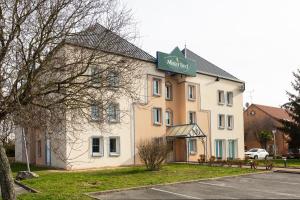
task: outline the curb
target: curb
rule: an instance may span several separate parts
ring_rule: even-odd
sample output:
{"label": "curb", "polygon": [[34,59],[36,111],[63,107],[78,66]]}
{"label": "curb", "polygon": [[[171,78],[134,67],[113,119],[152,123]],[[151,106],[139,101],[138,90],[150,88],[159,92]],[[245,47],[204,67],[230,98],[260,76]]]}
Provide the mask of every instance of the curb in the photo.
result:
{"label": "curb", "polygon": [[275,173],[283,173],[296,174],[300,174],[300,171],[296,171],[282,170],[274,170]]}
{"label": "curb", "polygon": [[212,180],[217,180],[223,178],[231,178],[245,176],[256,174],[261,174],[270,173],[274,173],[271,171],[264,171],[260,172],[257,172],[249,173],[238,175],[226,176],[210,178],[205,178],[192,180],[186,181],[182,181],[170,183],[155,184],[143,186],[137,187],[123,188],[119,189],[115,189],[103,191],[96,192],[84,193],[86,195],[94,199],[99,199],[94,196],[95,195],[100,195],[109,193],[127,191],[131,190],[148,189],[154,187],[161,186],[165,186],[179,184],[185,184],[197,182],[201,181]]}
{"label": "curb", "polygon": [[35,189],[28,186],[27,186],[19,181],[15,180],[14,179],[15,184],[23,188],[29,192],[34,193],[41,193],[39,191]]}

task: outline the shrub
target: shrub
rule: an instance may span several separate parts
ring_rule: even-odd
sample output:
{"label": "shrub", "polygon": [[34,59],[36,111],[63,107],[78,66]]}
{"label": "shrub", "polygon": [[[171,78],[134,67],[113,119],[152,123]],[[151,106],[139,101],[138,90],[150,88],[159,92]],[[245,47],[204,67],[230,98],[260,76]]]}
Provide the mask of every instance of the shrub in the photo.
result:
{"label": "shrub", "polygon": [[202,153],[199,157],[198,162],[200,163],[204,163],[206,160],[204,153],[203,155]]}
{"label": "shrub", "polygon": [[153,171],[159,171],[162,165],[165,160],[168,153],[169,152],[167,144],[164,140],[156,140],[152,139],[154,140],[145,140],[139,143],[138,147],[138,153],[140,158],[145,165],[147,169]]}

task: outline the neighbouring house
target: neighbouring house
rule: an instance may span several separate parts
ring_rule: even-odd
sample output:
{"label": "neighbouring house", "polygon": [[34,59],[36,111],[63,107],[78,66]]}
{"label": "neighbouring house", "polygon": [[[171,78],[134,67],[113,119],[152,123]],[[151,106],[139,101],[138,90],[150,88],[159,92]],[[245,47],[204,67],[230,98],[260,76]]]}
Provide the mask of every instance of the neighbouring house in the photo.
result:
{"label": "neighbouring house", "polygon": [[287,135],[277,129],[281,124],[279,120],[291,120],[291,118],[285,110],[281,108],[266,106],[265,105],[251,104],[244,112],[244,116],[245,138],[245,149],[248,150],[252,148],[263,148],[259,140],[258,133],[261,131],[268,131],[272,133],[272,138],[267,144],[267,150],[270,154],[274,155],[276,152],[276,155],[286,155],[288,152],[288,139]]}
{"label": "neighbouring house", "polygon": [[[92,126],[93,121],[86,122],[82,128],[80,136],[81,144],[71,144],[67,141],[60,145],[60,153],[53,151],[54,139],[44,129],[25,129],[25,136],[28,142],[27,146],[31,163],[67,169],[79,169],[111,166],[132,165],[140,163],[138,156],[137,147],[140,141],[147,139],[166,139],[172,151],[168,156],[168,162],[196,162],[200,155],[205,155],[206,157],[215,156],[219,159],[235,159],[244,157],[243,93],[245,88],[245,83],[232,75],[201,57],[187,48],[181,50],[177,47],[170,53],[157,52],[156,58],[125,40],[122,40],[121,47],[127,49],[129,53],[109,52],[138,61],[143,68],[142,80],[138,82],[140,90],[140,101],[135,101],[125,98],[117,99],[115,103],[116,107],[110,111],[114,121],[104,120],[109,128],[105,132],[98,128]],[[99,24],[87,30],[89,37],[81,35],[79,39],[70,42],[67,48],[86,48],[87,44],[93,47],[93,43],[105,28]],[[16,161],[25,162],[24,140],[22,138],[22,127],[16,131]],[[98,109],[91,107],[91,118],[97,118],[100,114]],[[70,133],[67,123],[65,129],[65,140]],[[119,117],[125,110],[129,113],[123,117]],[[100,50],[105,52],[105,48]]]}

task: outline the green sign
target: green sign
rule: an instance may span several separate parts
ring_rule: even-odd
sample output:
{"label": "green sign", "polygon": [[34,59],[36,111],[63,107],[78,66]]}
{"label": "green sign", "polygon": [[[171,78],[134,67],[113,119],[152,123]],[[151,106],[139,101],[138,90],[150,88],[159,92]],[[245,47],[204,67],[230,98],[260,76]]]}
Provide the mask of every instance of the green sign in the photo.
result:
{"label": "green sign", "polygon": [[196,64],[192,61],[186,58],[185,57],[178,47],[177,47],[169,54],[168,54],[161,52],[157,52],[157,61],[158,59],[157,67],[158,69],[171,72],[188,75],[189,76],[196,76]]}

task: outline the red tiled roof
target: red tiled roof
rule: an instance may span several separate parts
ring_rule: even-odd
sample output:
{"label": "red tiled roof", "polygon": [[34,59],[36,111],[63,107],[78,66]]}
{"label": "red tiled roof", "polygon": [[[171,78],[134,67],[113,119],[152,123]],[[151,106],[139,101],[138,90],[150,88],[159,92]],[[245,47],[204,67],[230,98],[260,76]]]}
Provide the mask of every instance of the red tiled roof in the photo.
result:
{"label": "red tiled roof", "polygon": [[286,111],[286,110],[281,108],[268,106],[263,105],[253,104],[255,106],[264,112],[268,114],[272,117],[277,119],[292,120],[292,119]]}

